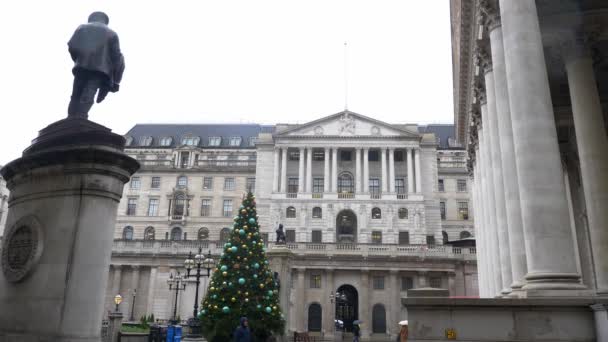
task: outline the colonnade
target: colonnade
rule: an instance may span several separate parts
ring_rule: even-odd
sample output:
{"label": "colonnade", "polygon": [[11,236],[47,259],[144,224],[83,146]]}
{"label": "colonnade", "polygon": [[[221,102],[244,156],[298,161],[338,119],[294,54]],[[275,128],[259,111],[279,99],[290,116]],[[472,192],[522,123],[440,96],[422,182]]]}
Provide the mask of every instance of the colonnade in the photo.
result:
{"label": "colonnade", "polygon": [[[355,152],[355,165],[354,178],[355,193],[368,193],[370,176],[369,157],[370,150],[375,150],[379,152],[381,172],[379,176],[381,182],[380,187],[382,192],[396,193],[396,181],[395,152],[400,149],[391,147],[367,148],[325,147],[324,152],[323,193],[338,193],[339,161],[339,152],[344,149]],[[313,193],[313,173],[312,166],[314,150],[321,150],[321,148],[305,147],[293,147],[283,146],[274,148],[274,168],[273,193],[288,193],[288,176],[287,172],[288,150],[295,149],[299,150],[298,184],[298,193]],[[407,193],[421,193],[420,148],[404,148],[407,167]],[[406,173],[404,169],[402,174]]]}
{"label": "colonnade", "polygon": [[587,292],[585,285],[595,285],[597,293],[608,293],[608,176],[608,144],[588,41],[581,33],[564,36],[559,48],[560,56],[567,74],[588,217],[596,284],[581,284],[575,236],[572,229],[567,196],[540,29],[535,0],[499,0],[498,6],[488,1],[481,2],[480,14],[489,37],[477,43],[477,60],[481,74],[474,90],[476,99],[471,114],[472,119],[470,152],[472,163],[474,209],[476,214],[475,227],[477,233],[480,294],[483,298],[505,295],[523,296],[568,295]]}

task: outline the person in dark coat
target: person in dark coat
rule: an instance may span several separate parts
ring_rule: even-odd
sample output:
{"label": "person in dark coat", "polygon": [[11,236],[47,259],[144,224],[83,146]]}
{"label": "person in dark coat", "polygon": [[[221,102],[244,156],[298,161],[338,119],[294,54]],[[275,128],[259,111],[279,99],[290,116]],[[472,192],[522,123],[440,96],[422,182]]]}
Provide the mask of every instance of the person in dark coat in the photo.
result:
{"label": "person in dark coat", "polygon": [[234,342],[251,342],[252,340],[251,332],[248,325],[248,321],[247,317],[241,317],[240,322],[240,326],[235,330],[234,335]]}
{"label": "person in dark coat", "polygon": [[360,334],[361,336],[359,324],[356,324],[356,322],[353,326],[353,342],[359,342]]}

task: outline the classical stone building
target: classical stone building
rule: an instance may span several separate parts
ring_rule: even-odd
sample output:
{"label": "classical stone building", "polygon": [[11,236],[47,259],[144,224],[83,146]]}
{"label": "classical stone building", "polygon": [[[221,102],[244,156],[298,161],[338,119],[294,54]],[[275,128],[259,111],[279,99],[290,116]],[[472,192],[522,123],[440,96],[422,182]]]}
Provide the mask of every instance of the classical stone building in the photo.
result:
{"label": "classical stone building", "polygon": [[[127,133],[127,153],[139,160],[142,167],[126,186],[119,210],[107,294],[108,309],[116,292],[123,294],[126,317],[154,313],[156,318],[170,319],[175,303],[175,293],[169,291],[166,281],[170,275],[183,270],[183,262],[188,252],[201,248],[218,258],[243,194],[249,189],[255,191],[264,239],[272,249],[276,226],[281,222],[285,226],[289,250],[293,252],[289,279],[282,279],[284,289],[289,292],[288,329],[292,331],[311,331],[328,336],[333,334],[334,317],[343,319],[349,328],[355,318],[363,320],[363,336],[397,334],[397,322],[408,316],[398,301],[412,288],[425,287],[445,288],[454,296],[478,296],[475,247],[453,247],[445,242],[474,236],[470,180],[466,168],[467,151],[455,142],[452,125],[403,125],[389,124],[351,112],[345,111],[301,125],[137,125]],[[183,320],[191,315],[194,302],[194,286],[189,285],[178,297],[177,310]],[[345,299],[332,297],[336,292],[343,294]],[[202,294],[206,289],[206,278],[201,285]]]}
{"label": "classical stone building", "polygon": [[475,219],[479,257],[480,295],[484,297],[505,296],[607,296],[608,289],[608,144],[606,120],[608,111],[608,4],[604,1],[452,0],[452,16],[456,138],[468,147],[469,169],[474,179]]}

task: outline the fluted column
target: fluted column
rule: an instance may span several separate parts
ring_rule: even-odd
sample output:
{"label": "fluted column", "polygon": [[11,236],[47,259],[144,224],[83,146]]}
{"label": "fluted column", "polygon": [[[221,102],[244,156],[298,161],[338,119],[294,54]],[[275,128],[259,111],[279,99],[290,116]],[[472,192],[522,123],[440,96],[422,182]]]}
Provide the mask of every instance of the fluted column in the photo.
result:
{"label": "fluted column", "polygon": [[280,156],[280,149],[275,147],[274,152],[274,163],[273,184],[273,192],[275,193],[279,192],[279,188],[280,170],[279,166],[280,160],[279,162]]}
{"label": "fluted column", "polygon": [[364,148],[363,151],[363,188],[364,186],[363,192],[368,193],[369,191],[369,148]]}
{"label": "fluted column", "polygon": [[407,189],[409,195],[410,194],[414,193],[414,183],[415,181],[413,167],[413,160],[412,155],[413,151],[411,148],[407,148],[406,151],[407,159],[406,157],[407,165],[407,175],[408,181],[407,180],[408,191]]}
{"label": "fluted column", "polygon": [[332,151],[332,192],[336,193],[338,190],[338,148],[333,148]]}
{"label": "fluted column", "polygon": [[[534,0],[500,0],[500,8],[513,133],[520,194],[521,209],[527,258],[527,283],[523,288],[529,296],[538,295],[557,295],[558,290],[578,290],[583,289],[577,269],[573,238],[571,231],[562,170],[551,98],[536,5]],[[563,295],[572,295],[570,291],[563,291]]]}
{"label": "fluted column", "polygon": [[324,192],[330,192],[330,177],[331,179],[330,172],[330,150],[329,148],[325,148],[324,153]]}
{"label": "fluted column", "polygon": [[305,188],[304,182],[305,178],[305,148],[300,146],[299,151],[299,163],[298,184],[298,193],[300,193],[304,192]]}
{"label": "fluted column", "polygon": [[306,163],[306,181],[305,188],[307,193],[311,193],[312,191],[312,163],[313,149],[311,148],[307,148]]}
{"label": "fluted column", "polygon": [[416,193],[422,193],[422,187],[421,182],[422,184],[422,178],[420,160],[420,152],[421,152],[419,148],[415,149],[414,150],[415,175],[416,187]]}
{"label": "fluted column", "polygon": [[147,310],[145,311],[149,314],[154,314],[154,302],[156,285],[157,273],[157,267],[151,267],[150,269],[150,273],[148,289]]}
{"label": "fluted column", "polygon": [[306,300],[305,276],[306,270],[303,268],[298,268],[297,271],[297,294],[296,298],[297,304],[295,309],[296,315],[296,326],[298,332],[304,332],[306,331],[304,315]]}
{"label": "fluted column", "polygon": [[135,313],[135,307],[134,303],[136,304],[139,297],[137,294],[139,286],[140,272],[140,266],[136,265],[132,265],[131,293],[129,293],[127,298],[128,305],[127,312],[129,312],[129,318],[138,319]]}
{"label": "fluted column", "polygon": [[334,330],[335,304],[331,302],[330,295],[334,294],[336,290],[335,287],[333,277],[333,269],[325,269],[325,287],[323,293],[324,298],[322,299],[325,304],[322,311],[323,329],[326,335],[334,335]]}
{"label": "fluted column", "polygon": [[288,148],[283,146],[282,150],[281,171],[281,187],[280,192],[285,193],[287,192],[287,160]]}
{"label": "fluted column", "polygon": [[[391,299],[388,304],[389,304],[387,322],[400,322],[399,314],[401,307],[400,289],[398,281],[398,270],[390,270],[389,275],[389,295]],[[399,333],[399,325],[395,324],[387,325],[388,330],[390,333],[392,338]]]}
{"label": "fluted column", "polygon": [[501,151],[507,228],[508,230],[512,280],[511,288],[515,291],[519,291],[523,285],[525,275],[527,271],[522,219],[517,176],[517,170],[515,158],[512,126],[506,72],[502,29],[498,10],[494,8],[488,8],[490,27],[491,59],[492,58],[496,99],[496,107],[498,126],[498,134]]}
{"label": "fluted column", "polygon": [[[364,290],[359,292],[360,296],[359,309],[359,319],[364,321],[371,322],[371,317],[370,298],[369,294],[371,293],[370,278],[370,274],[368,269],[362,269],[360,273],[361,279],[361,289],[367,289],[367,291]],[[371,324],[365,324],[361,326],[361,334],[363,338],[369,337]]]}
{"label": "fluted column", "polygon": [[389,148],[389,178],[388,176],[389,184],[389,192],[394,193],[395,191],[395,170],[394,155],[395,149],[393,148]]}
{"label": "fluted column", "polygon": [[[574,124],[580,164],[580,169],[584,192],[595,273],[598,293],[608,294],[608,151],[608,140],[593,67],[593,61],[588,47],[584,45],[582,41],[573,41],[565,52],[565,61],[572,106]],[[580,39],[579,36],[572,39]]]}
{"label": "fluted column", "polygon": [[383,147],[379,149],[381,165],[381,187],[382,193],[386,193],[388,191],[387,188],[387,177],[388,179],[387,173],[386,152],[386,148]]}
{"label": "fluted column", "polygon": [[362,178],[361,169],[361,152],[362,152],[360,148],[356,148],[355,151],[356,156],[355,161],[356,165],[355,170],[355,176],[356,194],[361,193],[362,189],[361,190],[362,185],[361,178]]}

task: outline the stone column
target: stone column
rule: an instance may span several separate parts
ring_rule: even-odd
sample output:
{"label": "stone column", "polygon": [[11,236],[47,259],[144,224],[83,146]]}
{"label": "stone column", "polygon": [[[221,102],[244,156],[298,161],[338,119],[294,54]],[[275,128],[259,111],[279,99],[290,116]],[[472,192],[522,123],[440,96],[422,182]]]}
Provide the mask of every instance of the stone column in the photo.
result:
{"label": "stone column", "polygon": [[371,331],[370,332],[371,322],[371,313],[369,293],[371,292],[370,281],[370,274],[368,269],[362,269],[360,275],[361,273],[361,285],[362,291],[359,291],[360,298],[359,307],[359,319],[366,323],[361,326],[361,337],[365,339],[369,338]]}
{"label": "stone column", "polygon": [[279,182],[280,176],[279,165],[280,153],[280,149],[275,147],[274,152],[274,169],[273,188],[273,192],[275,193],[279,192]]}
{"label": "stone column", "polygon": [[331,179],[330,172],[330,150],[329,148],[325,148],[324,159],[324,192],[330,192],[330,177]]}
{"label": "stone column", "polygon": [[299,149],[299,169],[298,178],[298,193],[302,193],[305,189],[304,185],[305,177],[304,172],[305,174],[305,150],[302,146]]}
{"label": "stone column", "polygon": [[498,11],[492,7],[489,11],[490,23],[490,38],[496,98],[496,108],[498,123],[498,132],[501,151],[507,225],[509,240],[509,247],[511,263],[512,281],[511,287],[513,291],[520,291],[524,281],[524,277],[527,271],[522,219],[516,163],[514,149],[513,134],[509,101],[502,30]]}
{"label": "stone column", "polygon": [[129,313],[129,320],[133,321],[133,320],[137,321],[138,317],[135,314],[136,311],[133,303],[137,304],[137,293],[139,286],[140,270],[140,266],[136,265],[132,265],[131,291],[128,295],[127,301],[128,303],[128,307],[126,311]]}
{"label": "stone column", "polygon": [[361,193],[361,185],[362,187],[361,178],[362,178],[361,171],[361,151],[360,147],[355,149],[356,156],[355,160],[356,164],[355,171],[355,176],[356,192],[357,194]]}
{"label": "stone column", "polygon": [[565,53],[565,61],[572,106],[573,115],[580,165],[581,177],[584,191],[593,260],[596,276],[598,294],[608,294],[608,168],[608,140],[593,67],[593,61],[588,47],[575,41]]}
{"label": "stone column", "polygon": [[387,177],[388,179],[387,172],[386,152],[386,148],[382,147],[381,149],[380,147],[380,154],[381,160],[380,158],[381,164],[381,187],[382,193],[386,193],[388,191],[387,188]]}
{"label": "stone column", "polygon": [[414,184],[415,180],[414,176],[413,165],[412,155],[413,151],[410,147],[406,149],[407,161],[407,176],[408,180],[407,182],[408,190],[407,190],[409,195],[410,194],[414,193]]}
{"label": "stone column", "polygon": [[336,193],[338,190],[338,148],[333,148],[332,151],[332,192]]}
{"label": "stone column", "polygon": [[388,177],[389,183],[389,192],[391,193],[395,193],[395,168],[394,157],[395,149],[393,148],[389,148],[389,179]]}
{"label": "stone column", "polygon": [[150,273],[148,289],[147,308],[147,314],[155,314],[156,317],[156,315],[154,311],[154,303],[155,295],[156,283],[158,267],[151,267],[150,269]]}
{"label": "stone column", "polygon": [[306,330],[305,314],[306,308],[306,293],[305,280],[306,268],[297,268],[297,286],[296,307],[296,315],[295,315],[297,331],[300,332],[305,332]]}
{"label": "stone column", "polygon": [[540,295],[572,295],[576,292],[562,290],[580,290],[585,288],[579,283],[580,279],[575,261],[574,244],[570,229],[567,205],[553,110],[535,1],[531,0],[512,1],[500,0],[500,10],[502,22],[506,66],[514,142],[527,261],[526,283],[523,288],[529,296]]}
{"label": "stone column", "polygon": [[334,294],[336,290],[334,282],[334,269],[325,269],[325,275],[326,281],[324,291],[324,296],[326,296],[322,299],[324,306],[322,311],[323,329],[324,333],[326,337],[333,337],[335,325],[334,326],[335,312],[335,304],[331,302],[330,295]]}
{"label": "stone column", "polygon": [[502,284],[500,292],[505,296],[511,292],[512,277],[509,242],[506,213],[502,165],[501,147],[498,128],[498,121],[496,109],[496,97],[493,71],[491,57],[485,49],[478,45],[478,57],[480,58],[484,74],[487,103],[486,108],[486,118],[481,119],[487,124],[486,128],[489,133],[486,137],[490,153],[490,157],[492,161],[493,189],[494,197],[489,200],[494,203],[496,217],[496,226],[498,241]]}
{"label": "stone column", "polygon": [[394,322],[398,323],[400,320],[399,314],[401,307],[401,300],[400,289],[398,281],[398,270],[390,270],[389,275],[389,298],[392,298],[388,303],[389,305],[387,314],[387,327],[390,334],[390,338],[392,339],[397,336],[400,330],[399,324],[388,324],[388,322]]}
{"label": "stone column", "polygon": [[108,315],[109,324],[108,327],[108,334],[110,338],[110,342],[118,342],[119,340],[119,333],[121,329],[122,324],[123,314],[119,311],[111,311]]}
{"label": "stone column", "polygon": [[419,288],[423,288],[428,287],[427,274],[429,273],[425,271],[420,271],[417,273],[418,287]]}
{"label": "stone column", "polygon": [[597,342],[608,342],[608,304],[595,304],[590,307],[594,311],[594,315],[596,335]]}
{"label": "stone column", "polygon": [[369,191],[369,148],[364,148],[363,151],[363,185],[363,192],[368,193]]}
{"label": "stone column", "polygon": [[414,150],[415,173],[416,189],[417,194],[418,193],[422,193],[422,187],[421,182],[422,184],[422,178],[420,160],[420,154],[421,150],[418,148]]}
{"label": "stone column", "polygon": [[287,168],[288,148],[283,146],[282,150],[281,171],[281,181],[280,179],[281,185],[280,192],[285,193],[287,192]]}
{"label": "stone column", "polygon": [[306,192],[308,193],[312,193],[312,165],[313,149],[311,148],[307,148],[306,170]]}
{"label": "stone column", "polygon": [[[113,298],[118,294],[120,294],[120,285],[122,273],[122,266],[120,265],[112,265],[114,270],[114,276],[113,280],[112,293],[111,297]],[[121,296],[123,295],[122,293]]]}

